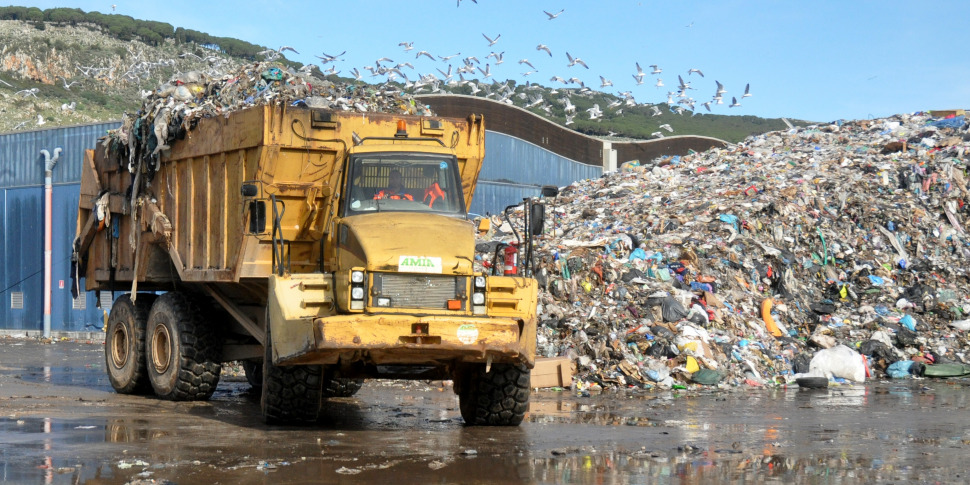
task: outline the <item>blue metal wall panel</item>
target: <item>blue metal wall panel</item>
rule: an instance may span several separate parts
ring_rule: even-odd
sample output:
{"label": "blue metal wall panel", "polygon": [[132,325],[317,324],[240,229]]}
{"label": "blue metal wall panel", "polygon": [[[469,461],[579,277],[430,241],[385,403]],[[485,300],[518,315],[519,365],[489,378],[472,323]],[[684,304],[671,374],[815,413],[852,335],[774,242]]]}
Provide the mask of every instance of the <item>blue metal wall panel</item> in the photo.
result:
{"label": "blue metal wall panel", "polygon": [[0,134],[0,188],[43,185],[44,179],[44,158],[39,151],[46,149],[53,156],[55,148],[60,147],[62,151],[53,172],[53,183],[79,183],[84,150],[94,148],[99,137],[104,135],[108,129],[117,128],[121,122],[109,122],[51,129]]}
{"label": "blue metal wall panel", "polygon": [[52,308],[51,327],[52,331],[90,331],[101,330],[103,326],[103,314],[101,309],[96,308],[97,300],[94,292],[83,292],[84,284],[83,278],[80,283],[82,291],[81,297],[85,299],[84,310],[74,309],[74,301],[70,291],[70,259],[73,240],[75,236],[80,190],[80,184],[72,184],[63,186],[55,186],[53,191],[52,264]]}
{"label": "blue metal wall panel", "polygon": [[[1,297],[6,313],[2,328],[11,329],[38,329],[42,328],[43,302],[43,188],[4,189],[5,203],[0,225],[0,230],[4,235],[3,259],[2,264],[5,279]],[[11,296],[11,292],[23,292],[23,309],[11,309]]]}
{"label": "blue metal wall panel", "polygon": [[524,198],[539,195],[541,186],[546,185],[565,186],[579,180],[601,177],[602,167],[587,165],[567,159],[526,141],[501,133],[487,131],[485,156],[479,180],[469,212],[477,214],[499,214],[505,207],[519,202]]}
{"label": "blue metal wall panel", "polygon": [[579,180],[599,177],[602,172],[601,167],[583,164],[560,156],[531,143],[505,134],[488,131],[485,140],[485,158],[479,180],[495,181],[527,185],[551,185],[564,186]]}

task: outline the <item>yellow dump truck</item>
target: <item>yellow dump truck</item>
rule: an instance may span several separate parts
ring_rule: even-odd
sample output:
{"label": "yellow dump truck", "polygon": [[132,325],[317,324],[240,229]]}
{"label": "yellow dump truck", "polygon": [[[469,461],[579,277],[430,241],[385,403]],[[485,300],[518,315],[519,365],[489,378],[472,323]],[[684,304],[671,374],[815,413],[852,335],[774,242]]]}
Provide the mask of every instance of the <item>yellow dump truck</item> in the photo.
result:
{"label": "yellow dump truck", "polygon": [[[353,394],[363,378],[453,379],[463,419],[473,425],[518,425],[527,412],[536,341],[537,283],[520,271],[494,275],[474,270],[476,228],[467,216],[484,154],[485,123],[480,115],[461,119],[336,111],[278,106],[253,107],[201,120],[155,158],[109,136],[85,156],[74,253],[87,290],[119,292],[106,322],[105,361],[110,382],[119,393],[151,393],[170,400],[206,400],[216,388],[223,362],[243,361],[250,383],[262,389],[262,413],[269,424],[317,421],[328,396]],[[541,227],[541,211],[529,227]]]}

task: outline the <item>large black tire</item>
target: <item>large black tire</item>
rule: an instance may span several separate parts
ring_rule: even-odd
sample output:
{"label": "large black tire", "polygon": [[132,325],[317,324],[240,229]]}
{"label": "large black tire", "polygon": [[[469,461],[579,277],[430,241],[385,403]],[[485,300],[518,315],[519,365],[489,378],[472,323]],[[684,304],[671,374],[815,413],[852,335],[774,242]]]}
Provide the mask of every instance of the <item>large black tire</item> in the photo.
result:
{"label": "large black tire", "polygon": [[325,381],[324,388],[324,397],[350,397],[356,394],[361,388],[363,383],[363,379],[332,378]]}
{"label": "large black tire", "polygon": [[313,424],[319,419],[323,402],[323,385],[324,379],[322,366],[312,365],[277,366],[272,362],[272,341],[268,323],[264,348],[262,393],[261,398],[261,408],[264,420],[268,424]]}
{"label": "large black tire", "polygon": [[263,364],[262,360],[257,360],[251,359],[249,360],[243,360],[242,363],[246,378],[251,387],[255,389],[261,389],[263,385]]}
{"label": "large black tire", "polygon": [[525,365],[493,364],[489,372],[485,373],[485,365],[471,365],[461,369],[456,377],[457,391],[459,398],[460,412],[467,425],[505,426],[516,426],[520,424],[529,408],[531,372]]}
{"label": "large black tire", "polygon": [[221,372],[221,348],[218,337],[218,329],[202,320],[200,308],[186,295],[176,291],[159,296],[152,306],[147,325],[146,362],[149,376],[156,395],[164,399],[176,401],[191,401],[208,400],[217,387]]}
{"label": "large black tire", "polygon": [[145,345],[146,322],[155,295],[149,294],[137,295],[136,302],[132,303],[130,294],[126,293],[118,298],[112,305],[107,324],[105,339],[105,357],[107,373],[111,384],[115,391],[122,394],[146,394],[152,391],[151,384],[146,370]]}

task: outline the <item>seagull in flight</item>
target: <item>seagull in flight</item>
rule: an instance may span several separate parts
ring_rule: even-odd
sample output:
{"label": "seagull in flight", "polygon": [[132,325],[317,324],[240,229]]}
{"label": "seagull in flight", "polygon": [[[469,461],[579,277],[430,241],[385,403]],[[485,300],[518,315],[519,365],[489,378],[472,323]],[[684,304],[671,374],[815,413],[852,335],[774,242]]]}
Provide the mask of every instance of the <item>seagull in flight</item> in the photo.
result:
{"label": "seagull in flight", "polygon": [[413,42],[402,42],[397,45],[402,46],[404,47],[404,51],[409,51],[413,49],[413,43],[415,42],[411,41]]}
{"label": "seagull in flight", "polygon": [[589,68],[586,64],[581,58],[577,57],[572,57],[567,51],[567,57],[569,61],[569,63],[566,67],[570,67],[578,64],[581,65],[587,69],[589,69]]}
{"label": "seagull in flight", "polygon": [[355,79],[359,81],[363,78],[362,77],[358,69],[357,68],[353,68],[350,72],[354,75]]}
{"label": "seagull in flight", "polygon": [[483,37],[489,42],[488,46],[490,47],[496,44],[498,40],[501,36],[501,34],[499,34],[493,39],[489,37],[483,33]]}
{"label": "seagull in flight", "polygon": [[693,68],[688,70],[688,75],[695,72],[697,73],[702,77],[704,77],[704,74],[698,69],[693,69]]}
{"label": "seagull in flight", "polygon": [[539,50],[543,50],[547,52],[550,57],[552,56],[551,50],[547,46],[543,44],[539,44],[536,48],[537,52]]}
{"label": "seagull in flight", "polygon": [[715,81],[717,86],[716,93],[715,97],[716,96],[726,93],[726,89],[725,91],[723,84],[716,80]]}
{"label": "seagull in flight", "polygon": [[737,98],[736,97],[732,97],[732,104],[729,105],[730,108],[736,107],[740,107],[741,105],[737,100]]}
{"label": "seagull in flight", "polygon": [[609,86],[613,86],[613,82],[610,80],[601,75],[602,76],[599,76],[601,80],[601,88],[604,88]]}
{"label": "seagull in flight", "polygon": [[707,111],[711,112],[711,108],[710,107],[711,101],[707,101],[709,102],[702,103],[702,107],[703,105],[707,110]]}
{"label": "seagull in flight", "polygon": [[415,57],[416,59],[422,56],[423,55],[427,57],[433,61],[435,60],[434,57],[428,52],[423,50],[418,52],[417,52]]}
{"label": "seagull in flight", "polygon": [[449,61],[451,59],[460,55],[460,52],[453,55],[447,56],[440,56],[439,54],[438,58],[445,62]]}
{"label": "seagull in flight", "polygon": [[749,92],[750,84],[746,84],[745,90],[743,96],[742,94],[742,98],[751,96],[751,94]]}
{"label": "seagull in flight", "polygon": [[525,64],[532,68],[534,70],[536,69],[534,65],[527,59],[521,59],[517,62],[520,64]]}
{"label": "seagull in flight", "polygon": [[655,86],[659,88],[659,87],[663,87],[664,85],[662,78],[658,78],[656,83]]}
{"label": "seagull in flight", "polygon": [[543,12],[549,17],[548,20],[552,20],[560,16],[564,11],[564,9],[561,9],[560,11],[554,14],[547,11]]}
{"label": "seagull in flight", "polygon": [[322,56],[315,56],[323,60],[322,64],[324,64],[338,60],[338,58],[346,53],[346,51],[344,51],[339,54],[335,55],[330,55],[326,53],[321,53],[324,55]]}
{"label": "seagull in flight", "polygon": [[645,82],[643,82],[643,77],[635,74],[631,76],[635,79],[636,85],[641,85]]}
{"label": "seagull in flight", "polygon": [[668,124],[662,124],[657,127],[660,128],[667,130],[669,132],[673,132],[673,131],[672,127]]}

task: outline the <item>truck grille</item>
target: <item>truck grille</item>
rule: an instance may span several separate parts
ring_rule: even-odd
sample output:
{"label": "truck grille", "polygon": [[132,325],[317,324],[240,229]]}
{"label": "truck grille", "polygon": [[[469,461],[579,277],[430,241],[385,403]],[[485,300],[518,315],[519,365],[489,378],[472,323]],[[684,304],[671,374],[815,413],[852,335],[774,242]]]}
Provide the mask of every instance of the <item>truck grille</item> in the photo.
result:
{"label": "truck grille", "polygon": [[[391,298],[391,308],[414,308],[447,309],[447,301],[465,293],[465,285],[467,278],[463,277],[431,275],[403,274],[388,274],[376,273],[373,280],[374,290],[372,304],[376,304],[376,300],[378,296]],[[462,298],[462,308],[464,309],[466,300]]]}

